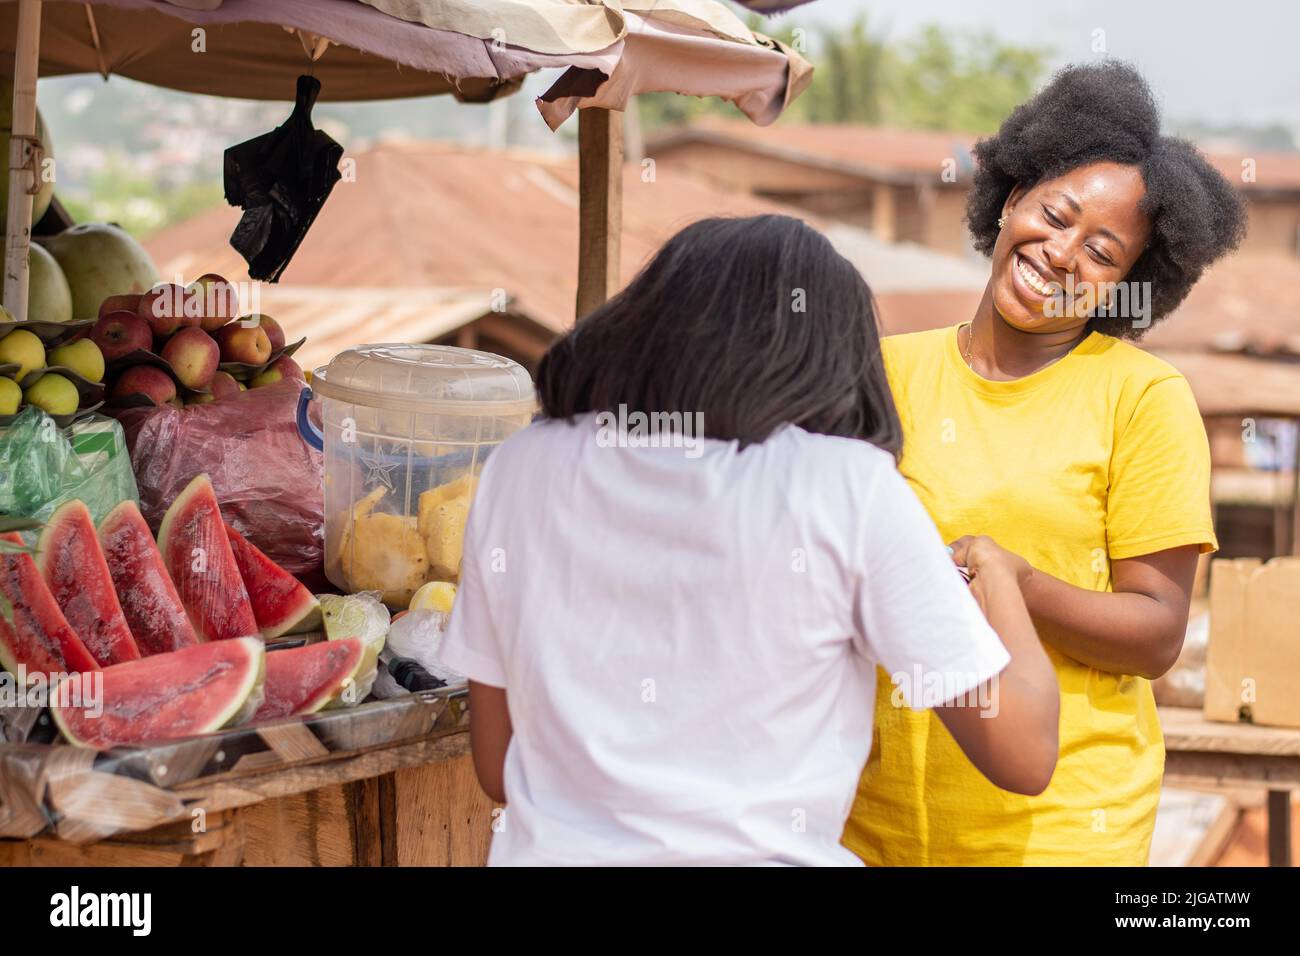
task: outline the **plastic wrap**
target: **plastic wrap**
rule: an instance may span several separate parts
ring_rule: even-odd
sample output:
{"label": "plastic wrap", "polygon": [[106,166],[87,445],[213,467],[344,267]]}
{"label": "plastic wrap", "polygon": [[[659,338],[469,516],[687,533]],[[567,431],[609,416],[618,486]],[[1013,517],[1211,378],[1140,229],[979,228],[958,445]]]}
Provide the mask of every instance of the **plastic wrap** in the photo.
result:
{"label": "plastic wrap", "polygon": [[86,503],[96,523],[122,500],[139,497],[122,427],[112,419],[96,414],[86,416],[62,429],[41,409],[29,405],[8,425],[0,429],[0,513],[44,521],[64,502],[77,498]]}
{"label": "plastic wrap", "polygon": [[122,408],[112,412],[124,427],[139,490],[141,510],[155,532],[168,506],[198,473],[208,473],[226,521],[277,564],[294,575],[310,577],[320,572],[323,562],[323,518],[322,455],[302,442],[296,423],[296,405],[302,382],[292,378],[217,401],[178,409],[171,406]]}

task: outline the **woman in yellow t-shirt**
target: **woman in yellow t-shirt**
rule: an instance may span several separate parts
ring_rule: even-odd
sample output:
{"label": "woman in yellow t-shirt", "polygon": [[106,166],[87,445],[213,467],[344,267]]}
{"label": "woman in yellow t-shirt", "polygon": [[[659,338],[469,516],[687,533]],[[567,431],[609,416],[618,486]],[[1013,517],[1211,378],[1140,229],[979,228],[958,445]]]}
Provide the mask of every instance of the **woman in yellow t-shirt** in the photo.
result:
{"label": "woman in yellow t-shirt", "polygon": [[1197,556],[1217,547],[1210,516],[1208,442],[1188,384],[1173,367],[1128,343],[1177,306],[1208,264],[1236,246],[1244,230],[1244,206],[1231,185],[1188,143],[1160,135],[1158,111],[1142,77],[1128,65],[1110,62],[1068,68],[974,148],[977,165],[966,215],[978,250],[992,257],[992,274],[973,320],[957,327],[887,338],[882,345],[905,434],[902,471],[961,562],[974,536],[987,536],[1021,562],[1024,598],[1057,671],[1061,694],[1059,762],[1051,785],[1039,796],[1012,795],[991,785],[972,767],[934,715],[895,706],[889,679],[879,681],[874,744],[842,841],[871,865],[1145,865],[1165,758],[1150,681],[1173,665],[1182,644]]}

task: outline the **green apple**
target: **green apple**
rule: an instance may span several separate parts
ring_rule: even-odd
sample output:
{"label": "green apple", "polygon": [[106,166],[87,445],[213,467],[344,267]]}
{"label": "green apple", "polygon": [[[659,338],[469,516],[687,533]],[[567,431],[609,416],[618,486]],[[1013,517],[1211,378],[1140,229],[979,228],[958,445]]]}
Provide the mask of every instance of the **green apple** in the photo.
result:
{"label": "green apple", "polygon": [[48,363],[68,368],[91,382],[100,382],[104,376],[105,366],[103,354],[94,341],[86,338],[53,349],[48,354]]}
{"label": "green apple", "polygon": [[77,410],[80,398],[77,388],[71,380],[55,373],[50,373],[43,376],[24,391],[23,395],[26,402],[41,408],[51,415],[57,416],[71,414]]}
{"label": "green apple", "polygon": [[22,399],[22,391],[15,381],[6,377],[0,376],[0,415],[8,415],[13,414],[17,411]]}
{"label": "green apple", "polygon": [[45,348],[39,337],[28,329],[15,329],[0,339],[0,365],[15,364],[20,366],[16,372],[11,373],[16,381],[20,382],[31,372],[45,367]]}

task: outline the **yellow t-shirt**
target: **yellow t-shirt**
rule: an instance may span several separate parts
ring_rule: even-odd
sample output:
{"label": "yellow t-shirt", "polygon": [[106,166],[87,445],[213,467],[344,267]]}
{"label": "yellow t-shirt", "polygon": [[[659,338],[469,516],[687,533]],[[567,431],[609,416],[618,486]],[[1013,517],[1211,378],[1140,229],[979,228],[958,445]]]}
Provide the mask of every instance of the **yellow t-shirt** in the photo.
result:
{"label": "yellow t-shirt", "polygon": [[[1209,507],[1209,442],[1186,379],[1164,361],[1113,337],[1092,333],[1062,359],[1020,380],[987,381],[965,365],[955,327],[885,338],[883,352],[906,438],[900,469],[948,542],[966,534],[986,534],[1033,566],[1081,588],[1111,590],[1110,561],[1196,543],[1204,553],[1217,547]],[[997,789],[972,766],[933,712],[893,707],[889,676],[880,671],[872,751],[842,841],[871,865],[1146,865],[1164,765],[1163,739],[1149,680],[1088,668],[1052,648],[1047,625],[1038,624],[1061,688],[1060,755],[1052,782],[1043,794],[1031,798]]]}

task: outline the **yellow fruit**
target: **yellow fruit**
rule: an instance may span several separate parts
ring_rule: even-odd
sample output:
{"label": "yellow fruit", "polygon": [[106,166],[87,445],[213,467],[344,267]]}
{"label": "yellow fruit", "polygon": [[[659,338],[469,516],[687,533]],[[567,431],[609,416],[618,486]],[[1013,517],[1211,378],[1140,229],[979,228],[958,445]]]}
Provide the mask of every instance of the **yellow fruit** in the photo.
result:
{"label": "yellow fruit", "polygon": [[429,610],[450,613],[454,602],[457,591],[456,585],[446,581],[429,581],[418,589],[412,597],[408,610]]}
{"label": "yellow fruit", "polygon": [[44,409],[48,414],[56,416],[67,415],[76,411],[80,400],[79,392],[72,381],[60,375],[51,373],[43,376],[23,392],[24,399],[27,403]]}
{"label": "yellow fruit", "polygon": [[393,514],[371,513],[354,519],[350,532],[344,534],[340,546],[341,567],[351,591],[372,590],[382,592],[382,601],[389,606],[406,607],[427,576],[427,562],[424,545],[412,520]]}
{"label": "yellow fruit", "polygon": [[96,343],[89,339],[82,339],[75,342],[57,347],[48,353],[48,364],[66,367],[91,382],[101,382],[105,369],[104,357]]}
{"label": "yellow fruit", "polygon": [[21,382],[31,372],[45,367],[45,350],[42,342],[32,331],[25,329],[17,329],[0,339],[0,365],[17,364],[20,369],[9,373],[16,381]]}
{"label": "yellow fruit", "polygon": [[22,391],[14,380],[4,377],[0,377],[0,415],[10,415],[16,412],[22,400]]}
{"label": "yellow fruit", "polygon": [[476,477],[467,474],[461,478],[422,493],[419,498],[418,517],[419,532],[424,541],[431,575],[439,580],[457,581],[463,553],[464,530],[477,481]]}

